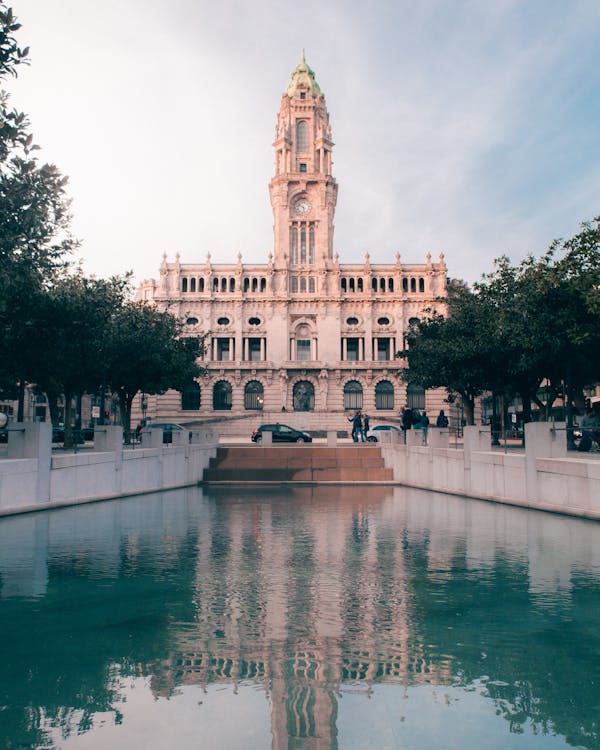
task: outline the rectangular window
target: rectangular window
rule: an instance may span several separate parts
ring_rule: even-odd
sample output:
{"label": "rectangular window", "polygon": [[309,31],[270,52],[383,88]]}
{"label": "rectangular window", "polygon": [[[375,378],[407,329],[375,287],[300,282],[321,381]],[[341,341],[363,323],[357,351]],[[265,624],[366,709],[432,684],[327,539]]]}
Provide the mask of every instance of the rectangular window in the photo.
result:
{"label": "rectangular window", "polygon": [[300,234],[300,263],[305,265],[306,261],[306,230],[305,226],[302,226]]}
{"label": "rectangular window", "polygon": [[250,361],[260,361],[261,345],[261,338],[253,338],[248,340],[248,357]]}
{"label": "rectangular window", "polygon": [[306,173],[307,171],[307,164],[305,163],[300,163],[299,167],[300,167],[299,171],[303,173]]}
{"label": "rectangular window", "polygon": [[291,264],[298,264],[298,230],[297,226],[292,226],[290,232],[291,230]]}
{"label": "rectangular window", "polygon": [[310,340],[296,340],[296,359],[299,361],[309,361],[311,352],[311,344]]}
{"label": "rectangular window", "polygon": [[229,338],[219,338],[217,341],[217,361],[230,361],[230,342]]}
{"label": "rectangular window", "polygon": [[376,359],[379,361],[388,361],[390,358],[390,338],[379,338],[377,344],[377,355]]}
{"label": "rectangular window", "polygon": [[359,338],[347,338],[347,361],[358,361],[359,357]]}

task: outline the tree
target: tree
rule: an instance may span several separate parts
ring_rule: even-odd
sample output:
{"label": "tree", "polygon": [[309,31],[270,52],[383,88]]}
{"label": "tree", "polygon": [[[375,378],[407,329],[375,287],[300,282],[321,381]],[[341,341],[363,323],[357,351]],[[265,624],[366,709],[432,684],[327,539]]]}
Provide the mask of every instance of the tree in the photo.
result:
{"label": "tree", "polygon": [[[2,293],[0,297],[0,387],[12,388],[17,380],[23,388],[23,376],[19,342],[28,341],[32,322],[32,301],[66,264],[65,259],[78,244],[69,233],[70,216],[66,188],[67,180],[54,165],[38,163],[35,153],[39,148],[33,143],[26,115],[8,107],[8,96],[3,90],[0,94],[0,277],[2,281]],[[13,34],[20,28],[11,10],[4,3],[0,3],[0,80],[16,75],[17,66],[27,61],[28,48],[20,49]]]}
{"label": "tree", "polygon": [[98,392],[103,385],[107,344],[107,335],[113,315],[124,303],[128,287],[128,277],[115,277],[105,280],[85,277],[79,270],[57,280],[48,288],[35,295],[31,304],[31,317],[32,325],[28,331],[28,340],[22,342],[20,359],[24,377],[47,395],[53,420],[56,424],[56,401],[58,396],[64,395],[65,447],[72,446],[72,401],[74,396]]}
{"label": "tree", "polygon": [[151,394],[162,393],[171,388],[181,391],[188,382],[203,373],[196,361],[203,345],[203,337],[182,337],[182,324],[171,313],[161,312],[143,302],[128,302],[115,312],[112,318],[107,340],[106,372],[107,376],[106,382],[118,396],[122,423],[124,427],[126,443],[130,441],[131,407],[135,395],[140,392]]}
{"label": "tree", "polygon": [[467,422],[473,425],[475,399],[489,388],[496,364],[497,356],[493,339],[493,323],[491,319],[489,306],[483,303],[482,299],[463,285],[458,283],[451,285],[447,302],[448,308],[447,316],[431,310],[428,316],[412,326],[407,336],[405,349],[396,355],[409,361],[404,375],[405,379],[420,383],[425,388],[445,387],[450,393],[459,393],[462,398]]}

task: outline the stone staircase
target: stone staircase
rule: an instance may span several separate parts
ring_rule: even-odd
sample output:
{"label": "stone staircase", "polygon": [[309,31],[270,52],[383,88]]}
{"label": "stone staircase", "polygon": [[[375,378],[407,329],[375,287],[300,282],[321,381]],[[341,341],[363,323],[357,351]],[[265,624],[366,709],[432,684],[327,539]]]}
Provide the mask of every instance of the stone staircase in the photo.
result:
{"label": "stone staircase", "polygon": [[208,484],[235,483],[314,483],[329,482],[341,484],[372,483],[391,483],[393,479],[392,469],[385,468],[379,445],[364,444],[330,447],[323,445],[296,444],[264,446],[218,446],[216,457],[211,459],[209,467],[204,470],[203,482]]}

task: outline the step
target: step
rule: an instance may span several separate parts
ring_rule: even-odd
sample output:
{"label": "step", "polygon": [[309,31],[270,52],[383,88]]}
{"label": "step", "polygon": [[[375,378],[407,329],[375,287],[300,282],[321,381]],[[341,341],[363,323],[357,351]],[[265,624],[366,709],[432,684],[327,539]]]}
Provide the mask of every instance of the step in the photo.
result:
{"label": "step", "polygon": [[393,470],[385,468],[380,449],[377,445],[326,446],[294,444],[269,446],[220,446],[217,450],[217,456],[210,461],[209,468],[204,471],[204,481],[212,483],[227,482],[263,482],[267,483],[290,482],[328,482],[351,483],[360,481],[377,482],[389,482],[393,480]]}

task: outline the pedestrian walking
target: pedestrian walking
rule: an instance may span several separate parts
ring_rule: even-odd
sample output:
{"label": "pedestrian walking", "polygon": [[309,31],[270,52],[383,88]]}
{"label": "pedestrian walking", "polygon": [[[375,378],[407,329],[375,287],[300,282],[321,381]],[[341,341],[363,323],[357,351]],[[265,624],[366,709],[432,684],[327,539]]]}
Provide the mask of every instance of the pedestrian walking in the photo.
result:
{"label": "pedestrian walking", "polygon": [[353,417],[348,417],[348,421],[352,423],[352,439],[355,443],[359,441],[359,436],[362,431],[362,421],[361,412],[357,411]]}
{"label": "pedestrian walking", "polygon": [[362,441],[364,442],[368,440],[368,436],[367,434],[370,428],[369,415],[365,414],[362,419]]}

